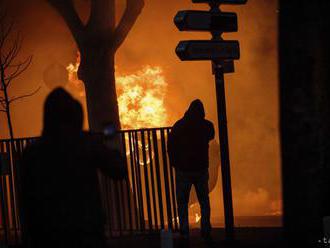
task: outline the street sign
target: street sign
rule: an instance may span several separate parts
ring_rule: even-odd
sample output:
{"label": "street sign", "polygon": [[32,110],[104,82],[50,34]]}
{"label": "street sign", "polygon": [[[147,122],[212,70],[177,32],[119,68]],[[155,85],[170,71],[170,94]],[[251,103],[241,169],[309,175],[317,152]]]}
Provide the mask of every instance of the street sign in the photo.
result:
{"label": "street sign", "polygon": [[239,59],[240,55],[239,42],[237,41],[223,41],[211,40],[212,41],[205,40],[191,40],[189,41],[181,41],[178,45],[176,49],[176,53],[182,61],[192,60],[190,61],[197,60],[232,60]]}
{"label": "street sign", "polygon": [[219,4],[232,4],[237,5],[242,4],[246,4],[247,0],[192,0],[193,3],[209,3],[214,4],[212,3]]}
{"label": "street sign", "polygon": [[238,28],[237,21],[237,17],[236,13],[232,13],[220,12],[215,13],[207,11],[201,11],[187,10],[185,11],[179,11],[175,17],[174,22],[180,31],[210,31],[233,32],[237,32]]}

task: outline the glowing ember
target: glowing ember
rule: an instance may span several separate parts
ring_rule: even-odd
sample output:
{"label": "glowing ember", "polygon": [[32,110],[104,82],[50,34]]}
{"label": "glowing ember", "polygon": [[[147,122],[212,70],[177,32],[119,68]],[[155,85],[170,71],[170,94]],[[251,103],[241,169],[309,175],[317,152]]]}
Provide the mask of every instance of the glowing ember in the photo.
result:
{"label": "glowing ember", "polygon": [[194,203],[189,206],[189,222],[192,223],[197,224],[199,223],[201,219],[201,215],[199,214],[200,212],[200,208],[198,203]]}
{"label": "glowing ember", "polygon": [[201,215],[197,213],[195,213],[195,223],[198,223],[200,221],[201,217]]}
{"label": "glowing ember", "polygon": [[80,55],[81,54],[77,53],[77,59],[75,64],[72,64],[72,63],[67,66],[66,69],[68,73],[68,77],[69,83],[68,87],[79,94],[80,97],[85,97],[85,92],[83,82],[78,79],[78,75],[77,74],[80,63]]}
{"label": "glowing ember", "polygon": [[[118,100],[120,119],[123,130],[124,129],[159,127],[167,125],[167,114],[164,104],[164,100],[166,93],[167,85],[161,68],[157,66],[145,66],[142,70],[130,75],[116,75],[116,84]],[[80,57],[78,53],[76,64],[71,64],[67,67],[69,83],[68,87],[79,94],[80,97],[85,97],[84,87],[82,82],[78,79],[77,74],[80,63]]]}

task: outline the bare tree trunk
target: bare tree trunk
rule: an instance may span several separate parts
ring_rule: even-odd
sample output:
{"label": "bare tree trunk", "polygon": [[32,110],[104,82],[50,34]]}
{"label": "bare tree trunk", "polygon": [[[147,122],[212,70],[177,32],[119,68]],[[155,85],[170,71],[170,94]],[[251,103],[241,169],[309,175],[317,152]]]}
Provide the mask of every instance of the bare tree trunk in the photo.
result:
{"label": "bare tree trunk", "polygon": [[83,80],[85,84],[86,97],[88,114],[89,126],[91,130],[96,131],[102,131],[106,123],[113,123],[119,130],[120,126],[119,113],[118,108],[116,90],[115,80],[114,61],[114,53],[90,64],[85,69],[89,71],[93,70],[94,71],[85,76]]}
{"label": "bare tree trunk", "polygon": [[140,14],[144,6],[144,0],[126,0],[126,8],[122,17],[117,26],[115,20],[115,0],[95,0],[91,1],[91,15],[86,25],[82,22],[75,8],[72,0],[47,0],[59,13],[64,19],[76,42],[81,55],[81,62],[78,73],[79,78],[83,81],[85,85],[89,125],[91,130],[95,132],[99,132],[103,130],[104,124],[112,122],[120,129],[120,124],[115,82],[115,66],[114,59],[116,51],[124,41]]}
{"label": "bare tree trunk", "polygon": [[1,74],[1,85],[3,89],[4,99],[4,103],[5,107],[4,111],[6,115],[8,127],[10,138],[12,141],[14,138],[14,136],[12,124],[10,106],[10,101],[7,90],[8,90],[5,80],[5,73],[4,68],[2,64],[2,60],[0,58]]}
{"label": "bare tree trunk", "polygon": [[85,86],[89,125],[90,129],[97,132],[103,131],[104,125],[107,123],[112,123],[120,130],[120,124],[115,81],[115,50],[112,49],[111,44],[111,40],[108,39],[109,33],[113,33],[115,29],[115,4],[114,0],[100,0],[98,4],[95,8],[96,13],[99,13],[93,20],[89,29],[88,33],[85,37],[84,41],[80,43],[81,65],[79,69],[79,78],[84,82]]}
{"label": "bare tree trunk", "polygon": [[11,112],[9,100],[7,92],[7,88],[6,90],[5,88],[4,93],[6,104],[6,113],[8,128],[11,141],[12,140],[14,139],[14,135],[12,123],[11,116]]}

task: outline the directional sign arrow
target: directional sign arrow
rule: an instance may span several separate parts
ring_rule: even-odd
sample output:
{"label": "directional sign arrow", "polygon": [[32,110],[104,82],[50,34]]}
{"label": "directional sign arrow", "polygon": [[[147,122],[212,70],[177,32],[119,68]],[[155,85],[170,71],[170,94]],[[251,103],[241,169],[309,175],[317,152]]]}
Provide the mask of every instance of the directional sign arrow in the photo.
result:
{"label": "directional sign arrow", "polygon": [[182,61],[191,60],[220,60],[218,59],[227,60],[232,60],[239,59],[240,55],[239,42],[237,41],[217,41],[213,40],[209,41],[203,40],[202,41],[196,40],[191,40],[189,41],[181,41],[178,45],[176,49],[176,53]]}
{"label": "directional sign arrow", "polygon": [[193,3],[208,3],[225,4],[232,4],[237,5],[242,4],[246,4],[247,0],[192,0]]}
{"label": "directional sign arrow", "polygon": [[188,10],[184,11],[179,11],[175,17],[174,22],[180,31],[212,31],[231,32],[235,32],[238,30],[237,21],[237,17],[236,13],[227,13],[223,12],[218,13],[214,13],[207,11],[199,11]]}

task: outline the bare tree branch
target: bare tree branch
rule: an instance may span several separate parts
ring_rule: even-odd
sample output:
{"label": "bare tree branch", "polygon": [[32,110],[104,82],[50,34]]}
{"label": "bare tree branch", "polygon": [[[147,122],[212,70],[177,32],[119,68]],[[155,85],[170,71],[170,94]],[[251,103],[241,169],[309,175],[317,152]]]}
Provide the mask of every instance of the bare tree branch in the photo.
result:
{"label": "bare tree branch", "polygon": [[14,24],[14,22],[13,21],[6,25],[7,24],[3,21],[1,21],[0,32],[0,48],[3,48],[5,42],[9,35],[12,31]]}
{"label": "bare tree branch", "polygon": [[6,86],[8,87],[11,81],[21,75],[30,65],[32,61],[32,56],[29,56],[26,60],[21,63],[19,63],[16,67],[15,71],[5,78],[5,81],[7,81]]}
{"label": "bare tree branch", "polygon": [[[2,94],[0,97],[0,112],[6,113],[7,120],[9,133],[11,139],[13,139],[14,135],[11,117],[11,111],[10,104],[15,101],[34,95],[40,88],[30,94],[28,94],[12,98],[10,98],[8,92],[8,88],[13,79],[17,78],[20,75],[28,68],[32,60],[32,56],[28,57],[27,59],[22,62],[16,63],[14,64],[13,62],[17,57],[21,49],[22,43],[22,39],[19,33],[16,33],[16,37],[12,34],[14,23],[5,21],[7,12],[4,12],[4,16],[0,14],[1,23],[0,24],[0,90]],[[2,1],[0,0],[0,12],[3,12]],[[12,45],[7,45],[6,42],[10,43]]]}
{"label": "bare tree branch", "polygon": [[5,108],[6,110],[6,103],[5,102],[1,102],[0,104],[4,110]]}
{"label": "bare tree branch", "polygon": [[127,0],[126,8],[124,13],[115,31],[114,36],[114,40],[111,45],[115,52],[119,47],[120,47],[126,38],[128,34],[132,28],[141,12],[144,6],[144,0]]}
{"label": "bare tree branch", "polygon": [[17,34],[12,46],[9,50],[6,56],[3,57],[2,63],[4,67],[4,69],[7,69],[10,64],[11,66],[11,64],[15,58],[16,58],[18,54],[21,49],[22,43],[22,39],[19,34]]}
{"label": "bare tree branch", "polygon": [[19,100],[29,97],[34,96],[41,88],[42,87],[38,87],[36,90],[29,94],[26,94],[21,96],[15,97],[10,100],[9,99],[9,104],[10,104],[18,100]]}
{"label": "bare tree branch", "polygon": [[81,43],[83,36],[84,26],[77,12],[76,11],[72,0],[47,0],[58,12],[63,18],[70,30],[74,38],[78,45],[79,47]]}

